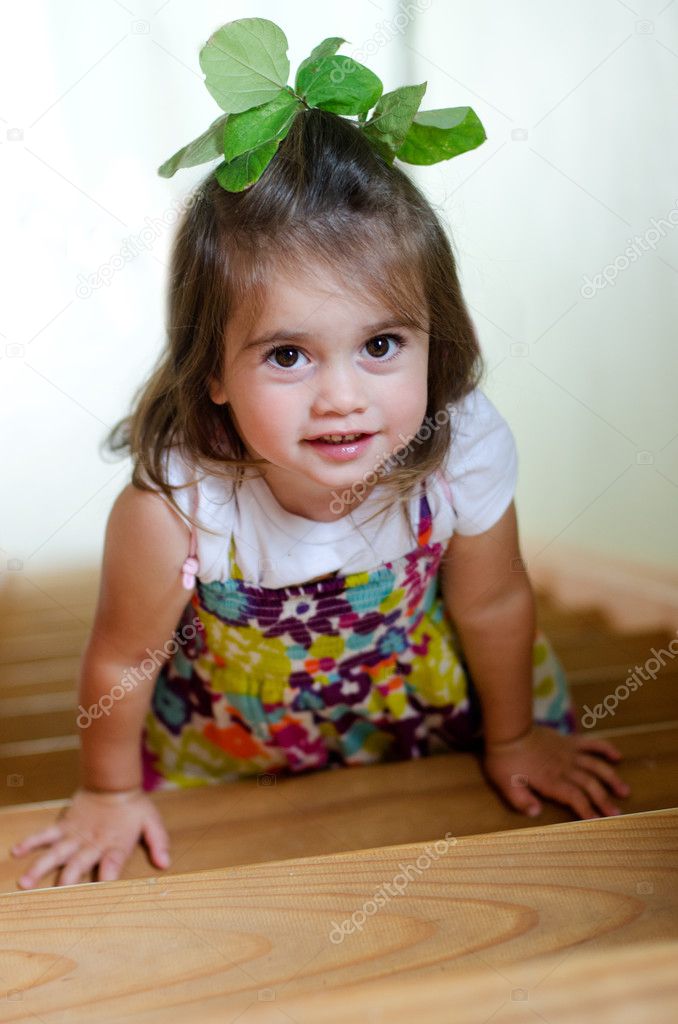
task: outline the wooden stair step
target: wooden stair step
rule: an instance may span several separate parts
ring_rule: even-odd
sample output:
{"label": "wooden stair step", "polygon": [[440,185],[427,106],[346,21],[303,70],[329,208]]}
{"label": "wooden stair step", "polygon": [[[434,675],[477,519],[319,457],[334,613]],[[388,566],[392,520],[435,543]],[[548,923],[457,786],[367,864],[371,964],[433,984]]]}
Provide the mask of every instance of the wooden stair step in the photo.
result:
{"label": "wooden stair step", "polygon": [[59,686],[69,684],[74,690],[81,659],[81,655],[76,656],[57,656],[44,660],[25,660],[3,665],[1,670],[2,684],[0,691],[2,695],[12,696],[16,695],[15,688],[20,691],[22,687],[35,687],[44,682],[46,686],[53,685]]}
{"label": "wooden stair step", "polygon": [[[678,769],[678,721],[596,731],[596,735],[609,738],[625,756],[619,767],[619,773],[632,788],[630,797],[618,803],[621,809],[627,812],[658,809],[676,805]],[[55,738],[0,745],[0,804],[15,805],[35,801],[68,798],[78,783],[78,736],[65,736]],[[460,790],[465,792],[472,787],[479,806],[483,806],[491,787],[480,779],[481,768],[475,755],[452,750],[449,754],[436,755],[420,760],[432,766],[436,757],[445,757],[452,773],[456,758],[463,758],[466,766],[461,775],[457,776]],[[459,793],[450,790],[447,796],[450,815],[457,815],[456,802]],[[487,831],[496,826],[484,823],[481,827],[474,824],[471,831]],[[340,769],[347,781],[352,777],[353,768]],[[419,799],[417,795],[409,812],[404,810],[405,815],[415,813],[413,809]],[[368,766],[370,770],[379,770],[388,765]],[[317,773],[329,778],[334,771]],[[566,811],[558,820],[570,820]],[[14,776],[16,785],[7,781],[9,776]],[[511,811],[512,824],[505,827],[516,827]]]}
{"label": "wooden stair step", "polygon": [[67,678],[59,678],[48,681],[37,680],[17,685],[3,686],[0,693],[10,699],[23,699],[30,700],[34,697],[42,695],[54,695],[61,694],[69,696],[73,707],[77,706],[77,680],[74,676]]}
{"label": "wooden stair step", "polygon": [[2,724],[1,734],[3,743],[35,739],[43,739],[51,736],[78,735],[77,722],[78,710],[74,695],[67,692],[37,694],[27,698],[0,698],[0,720]]}
{"label": "wooden stair step", "polygon": [[653,634],[640,644],[633,636],[619,635],[598,635],[594,632],[573,638],[559,636],[554,632],[547,632],[548,639],[565,668],[577,670],[624,664],[632,671],[636,665],[643,665],[646,660],[656,656],[652,651],[665,652],[662,656],[667,663],[671,664],[671,652],[667,649],[667,636]]}
{"label": "wooden stair step", "polygon": [[5,637],[0,640],[0,665],[8,665],[25,662],[30,654],[30,661],[46,661],[58,657],[81,657],[87,638],[87,631],[79,630],[63,630],[51,632],[36,632],[30,637]]}
{"label": "wooden stair step", "polygon": [[[172,873],[202,870],[239,864],[247,864],[439,839],[448,831],[455,836],[519,829],[575,820],[567,808],[549,803],[536,821],[511,810],[485,782],[476,756],[458,752],[418,760],[314,772],[276,780],[275,786],[259,786],[255,780],[154,793],[153,797],[172,836]],[[653,732],[653,755],[648,757],[648,739],[638,731],[614,737],[626,754],[622,773],[633,789],[630,797],[618,803],[626,814],[666,807],[661,801],[675,795],[675,784],[668,785],[678,766],[678,723]],[[41,803],[0,809],[0,825],[5,841],[0,850],[0,888],[13,891],[17,876],[36,858],[36,852],[18,860],[9,855],[10,845],[28,834],[53,823],[63,803],[43,795]],[[146,877],[155,873],[143,848],[137,847],[122,877]],[[54,884],[56,872],[41,885]]]}
{"label": "wooden stair step", "polygon": [[12,805],[45,800],[62,799],[71,795],[78,783],[78,761],[79,737],[74,735],[0,744],[0,804]]}
{"label": "wooden stair step", "polygon": [[[669,720],[678,717],[678,669],[671,670],[667,667],[654,679],[648,679],[634,692],[628,691],[627,698],[617,699],[615,689],[626,685],[625,666],[618,666],[616,670],[609,668],[601,669],[595,679],[592,670],[581,670],[569,676],[573,698],[579,713],[579,720],[584,731]],[[3,742],[9,742],[77,732],[76,721],[78,710],[77,694],[71,682],[50,691],[44,687],[36,687],[36,692],[31,693],[15,688],[12,696],[0,697],[0,718]],[[589,709],[594,715],[599,708],[594,726],[589,726]]]}
{"label": "wooden stair step", "polygon": [[[588,670],[583,670],[576,678],[569,677],[573,700],[579,711],[579,722],[584,732],[596,731],[602,728],[616,728],[636,724],[641,725],[678,719],[678,668],[671,671],[665,669],[653,679],[642,682],[639,688],[633,691],[626,685],[627,675],[624,667],[616,671],[605,670],[596,678],[587,677]],[[596,721],[591,725],[593,715]]]}
{"label": "wooden stair step", "polygon": [[39,612],[59,606],[67,610],[85,605],[94,607],[98,596],[100,573],[98,569],[77,570],[42,576],[39,580],[34,580],[27,572],[19,572],[6,578],[0,590],[0,609],[13,611],[19,608]]}
{"label": "wooden stair step", "polygon": [[78,606],[70,609],[65,609],[58,605],[42,610],[38,613],[22,609],[15,610],[11,612],[7,611],[3,614],[1,633],[3,637],[23,636],[30,637],[37,632],[51,631],[64,629],[87,633],[91,627],[94,617],[94,609],[90,604]]}

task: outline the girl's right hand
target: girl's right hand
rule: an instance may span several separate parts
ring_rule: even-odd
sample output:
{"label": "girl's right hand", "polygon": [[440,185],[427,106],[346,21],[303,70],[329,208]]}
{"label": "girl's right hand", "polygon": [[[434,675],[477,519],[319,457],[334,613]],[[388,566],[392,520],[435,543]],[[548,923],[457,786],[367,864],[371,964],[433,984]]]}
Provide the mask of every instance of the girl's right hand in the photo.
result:
{"label": "girl's right hand", "polygon": [[42,831],[29,836],[11,848],[12,855],[19,857],[42,845],[51,846],[18,880],[18,885],[25,889],[34,888],[41,877],[60,865],[64,865],[56,885],[75,884],[98,863],[98,881],[117,880],[141,836],[146,839],[154,866],[166,869],[169,865],[169,837],[159,812],[148,796],[140,789],[122,792],[100,793],[81,788],[77,789],[68,806],[62,809],[55,824]]}

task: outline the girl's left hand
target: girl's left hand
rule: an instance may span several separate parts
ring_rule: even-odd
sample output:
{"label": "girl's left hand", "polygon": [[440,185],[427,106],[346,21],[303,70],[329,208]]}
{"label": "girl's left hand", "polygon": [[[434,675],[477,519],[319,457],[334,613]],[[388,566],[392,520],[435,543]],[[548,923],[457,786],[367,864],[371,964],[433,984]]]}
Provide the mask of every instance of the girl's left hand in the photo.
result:
{"label": "girl's left hand", "polygon": [[482,761],[485,773],[513,808],[531,816],[531,808],[536,807],[535,815],[543,808],[533,793],[551,798],[568,806],[581,818],[595,818],[622,813],[612,801],[604,783],[619,797],[629,796],[630,788],[602,758],[618,761],[623,756],[612,743],[586,735],[576,734],[561,734],[551,727],[533,725],[529,733],[514,742],[486,746]]}

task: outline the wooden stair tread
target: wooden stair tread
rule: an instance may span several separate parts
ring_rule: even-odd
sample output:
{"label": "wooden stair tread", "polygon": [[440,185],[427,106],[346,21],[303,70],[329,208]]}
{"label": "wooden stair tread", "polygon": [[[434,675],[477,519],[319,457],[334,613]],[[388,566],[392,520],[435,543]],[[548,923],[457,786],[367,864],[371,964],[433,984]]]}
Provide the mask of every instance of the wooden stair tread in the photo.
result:
{"label": "wooden stair tread", "polygon": [[[187,861],[177,862],[177,871],[288,857],[412,841],[439,835],[442,823],[461,834],[531,827],[533,821],[510,810],[484,779],[477,757],[469,753],[453,752],[417,761],[320,772],[278,781],[272,793],[252,781],[153,794],[160,807],[166,805],[177,850]],[[78,785],[77,676],[87,634],[81,623],[94,610],[99,574],[81,575],[37,589],[27,580],[16,579],[0,595],[0,607],[7,608],[0,641],[0,719],[3,731],[0,747],[0,821],[8,827],[18,814],[15,839],[30,831],[30,815],[41,815],[45,825],[53,819],[55,805],[45,809],[44,801],[65,801]],[[675,806],[678,770],[678,657],[596,723],[591,732],[611,738],[625,755],[619,771],[632,787],[631,797],[618,803],[626,813]],[[569,675],[576,706],[593,708],[614,692],[637,663],[642,666],[656,649],[666,648],[672,635],[661,631],[614,632],[595,609],[566,613],[542,594],[538,602],[538,619]],[[571,821],[570,810],[548,803],[539,823]],[[129,866],[133,874],[154,873],[140,848]],[[9,868],[12,886],[17,866],[10,861]]]}
{"label": "wooden stair tread", "polygon": [[[619,689],[621,696],[627,691],[628,697],[615,697],[615,690],[626,685],[627,666],[619,665],[615,667],[604,666],[600,669],[576,670],[568,674],[574,700],[585,731],[588,731],[590,719],[582,719],[582,715],[601,706],[593,729],[667,721],[678,717],[678,665],[662,669],[655,678],[645,681],[634,691]],[[62,680],[42,686],[38,683],[23,686],[5,687],[0,693],[0,717],[2,742],[13,742],[26,739],[62,735],[68,732],[75,735],[78,700],[74,680]]]}
{"label": "wooden stair tread", "polygon": [[[172,836],[172,873],[390,845],[438,838],[450,830],[455,836],[532,827],[536,821],[511,810],[485,781],[478,759],[471,753],[455,752],[412,761],[342,768],[277,779],[273,785],[259,785],[256,779],[152,794]],[[633,789],[629,797],[617,802],[624,813],[665,808],[675,799],[678,768],[678,723],[650,734],[639,732],[610,734],[625,756],[620,772]],[[32,854],[18,861],[9,854],[9,847],[30,832],[51,824],[64,801],[0,808],[0,821],[6,844],[0,851],[0,888],[14,890],[16,878],[36,855]],[[156,872],[140,846],[129,861],[124,877],[145,877]],[[536,824],[545,825],[574,820],[567,808],[548,801]],[[60,753],[69,758],[76,769],[77,751]],[[73,771],[73,785],[77,784],[77,770]]]}
{"label": "wooden stair tread", "polygon": [[12,687],[34,686],[38,685],[43,681],[50,684],[67,685],[75,689],[80,662],[80,655],[76,656],[54,656],[46,660],[23,660],[2,666],[1,675],[0,695],[9,695]]}
{"label": "wooden stair tread", "polygon": [[66,610],[87,605],[94,607],[98,595],[100,575],[99,569],[90,568],[83,570],[70,570],[44,575],[37,581],[20,572],[5,578],[4,584],[0,589],[0,609],[12,611],[20,608],[24,610],[37,612],[53,609],[56,605]]}
{"label": "wooden stair tread", "polygon": [[[153,878],[7,895],[1,910],[10,942],[4,952],[6,1019],[98,1024],[114,1021],[219,1024],[237,1020],[239,1024],[358,1024],[373,1022],[451,1021],[465,1024],[545,1021],[549,1024],[598,1021],[602,1024],[644,1021],[669,1024],[675,1019],[675,966],[678,948],[678,891],[675,886],[678,809],[604,820],[467,836],[431,848],[426,842],[244,865],[173,875],[157,871]],[[262,822],[276,810],[263,808]]]}
{"label": "wooden stair tread", "polygon": [[30,651],[30,662],[50,660],[54,657],[80,657],[84,649],[88,634],[87,630],[80,627],[76,629],[66,629],[33,633],[29,636],[17,636],[0,638],[0,665],[21,663],[26,661]]}

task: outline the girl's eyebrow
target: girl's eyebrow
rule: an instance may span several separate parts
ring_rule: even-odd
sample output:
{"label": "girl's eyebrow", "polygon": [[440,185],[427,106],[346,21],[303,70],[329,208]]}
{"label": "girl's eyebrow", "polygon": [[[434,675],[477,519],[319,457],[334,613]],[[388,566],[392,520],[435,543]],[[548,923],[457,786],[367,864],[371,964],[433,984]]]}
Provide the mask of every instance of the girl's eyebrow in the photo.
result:
{"label": "girl's eyebrow", "polygon": [[[279,341],[304,340],[313,337],[311,333],[301,330],[279,328],[250,341],[243,345],[239,351],[243,352]],[[397,328],[414,329],[412,325],[400,321],[396,319],[389,318],[363,326],[361,333],[366,334],[373,334],[388,329]]]}

